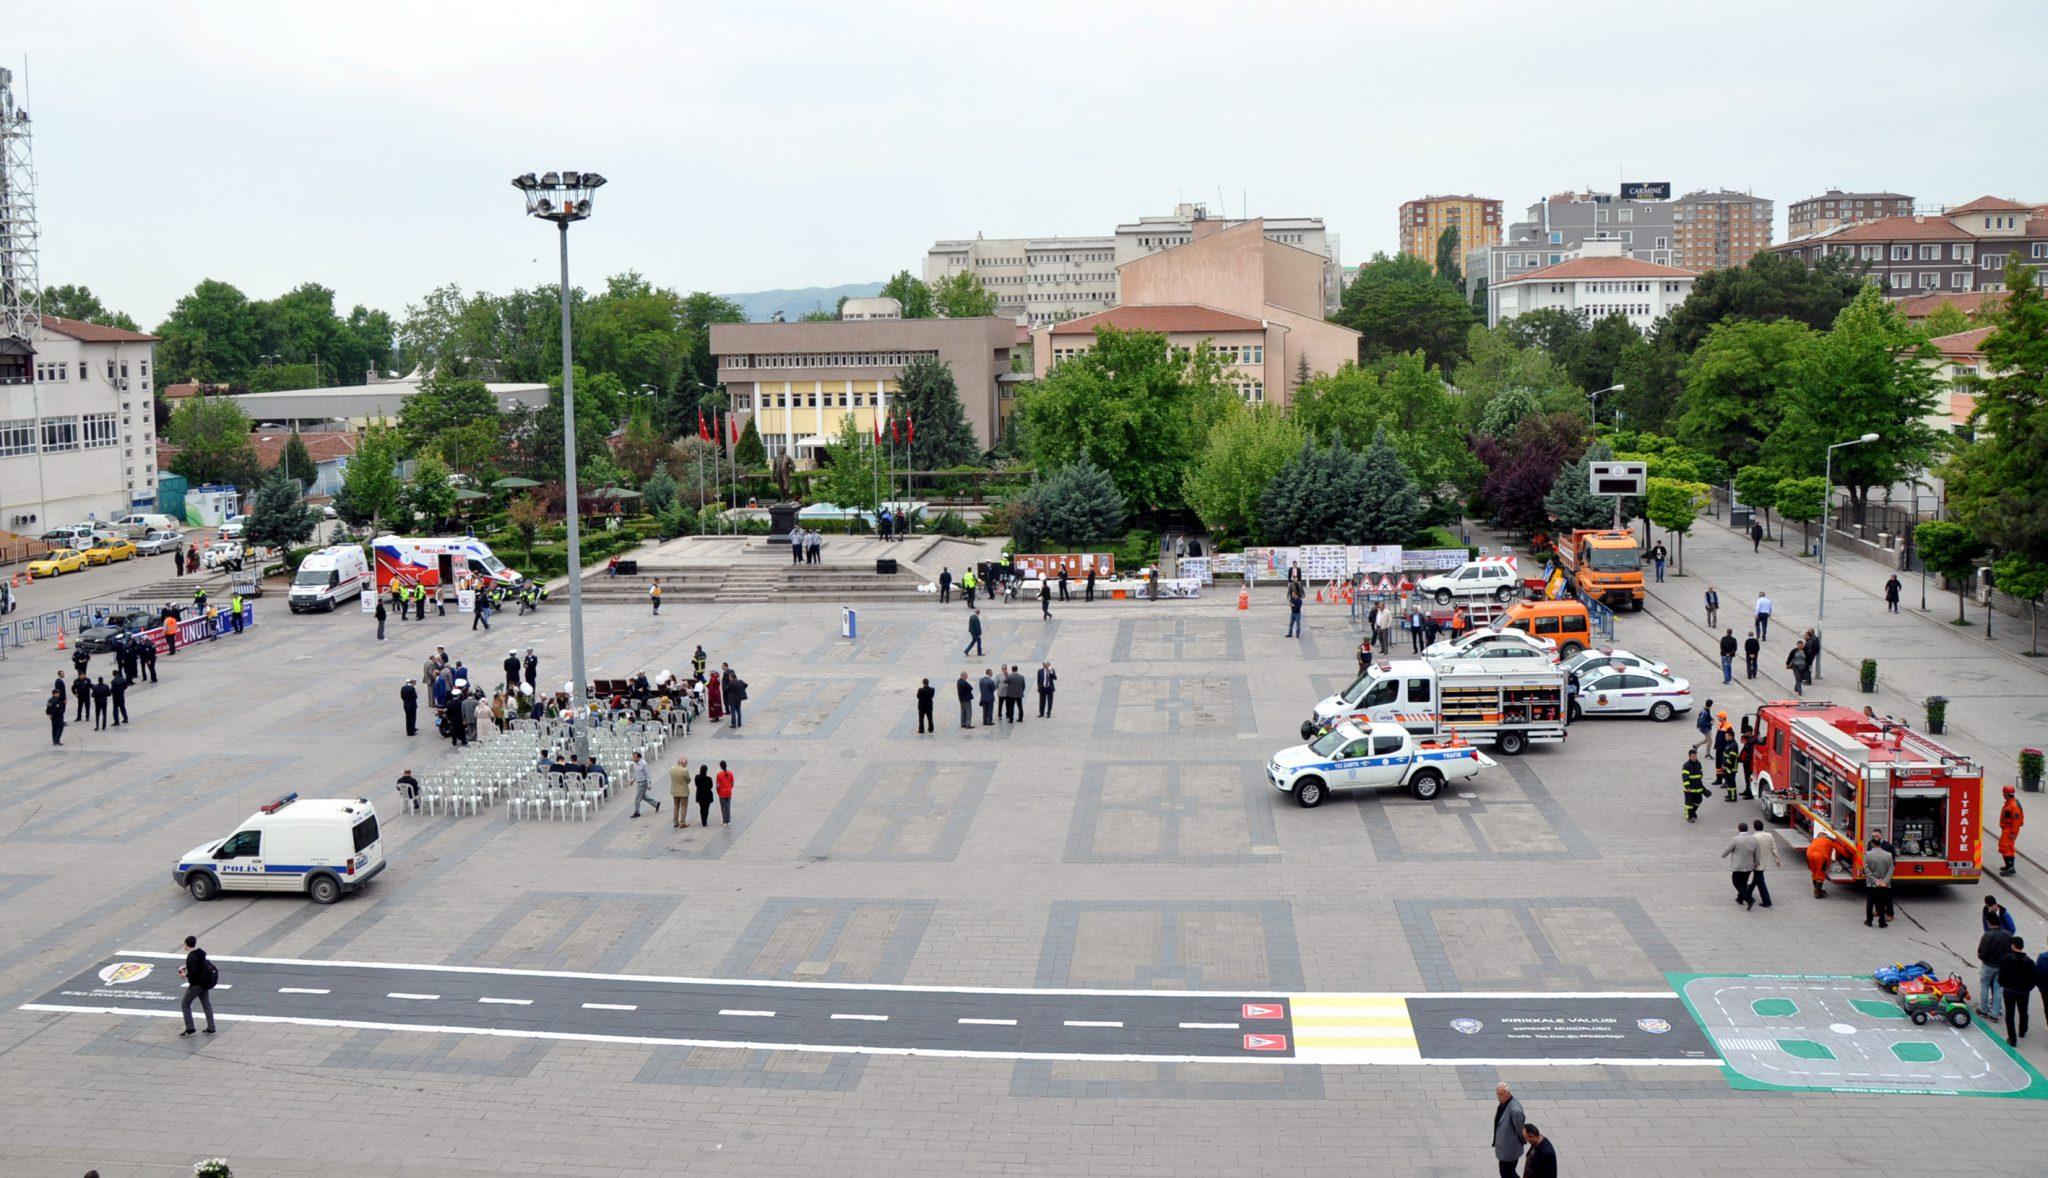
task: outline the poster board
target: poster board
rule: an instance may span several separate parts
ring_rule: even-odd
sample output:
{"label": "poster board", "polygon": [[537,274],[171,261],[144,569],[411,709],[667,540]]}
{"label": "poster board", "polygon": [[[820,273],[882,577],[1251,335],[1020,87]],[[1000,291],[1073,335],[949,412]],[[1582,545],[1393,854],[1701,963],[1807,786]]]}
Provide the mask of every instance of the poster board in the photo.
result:
{"label": "poster board", "polygon": [[1348,576],[1348,551],[1343,545],[1307,545],[1299,549],[1301,567],[1305,576],[1312,581],[1327,581],[1340,579]]}
{"label": "poster board", "polygon": [[1101,577],[1115,575],[1115,559],[1113,553],[1059,553],[1055,554],[1018,554],[1013,557],[1013,564],[1021,577],[1055,578],[1063,566],[1071,579],[1085,578],[1091,568]]}
{"label": "poster board", "polygon": [[1211,567],[1211,557],[1182,557],[1177,562],[1177,571],[1180,578],[1190,580],[1204,586],[1214,585],[1214,577]]}

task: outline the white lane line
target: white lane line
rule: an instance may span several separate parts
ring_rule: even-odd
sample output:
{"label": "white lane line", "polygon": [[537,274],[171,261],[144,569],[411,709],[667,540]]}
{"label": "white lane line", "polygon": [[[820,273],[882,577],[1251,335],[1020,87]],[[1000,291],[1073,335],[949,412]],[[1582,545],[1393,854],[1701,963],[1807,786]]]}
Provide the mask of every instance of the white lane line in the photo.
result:
{"label": "white lane line", "polygon": [[1240,1024],[1236,1022],[1217,1022],[1213,1023],[1197,1022],[1182,1022],[1178,1024],[1180,1029],[1240,1029]]}
{"label": "white lane line", "polygon": [[968,1018],[957,1018],[957,1024],[965,1025],[1017,1026],[1017,1019]]}
{"label": "white lane line", "polygon": [[775,1016],[775,1011],[734,1009],[720,1009],[719,1014],[723,1016],[738,1017],[752,1017],[771,1018]]}
{"label": "white lane line", "polygon": [[889,1016],[878,1014],[834,1013],[829,1017],[834,1020],[879,1021],[888,1021]]}
{"label": "white lane line", "polygon": [[283,987],[277,992],[287,994],[325,995],[331,993],[330,989],[310,988]]}
{"label": "white lane line", "polygon": [[491,997],[480,997],[477,1001],[482,1004],[532,1005],[533,1000]]}
{"label": "white lane line", "polygon": [[391,992],[386,994],[386,998],[405,1000],[418,1000],[422,1001],[439,1000],[440,994],[430,994],[399,992]]}
{"label": "white lane line", "polygon": [[593,1003],[583,1003],[581,1008],[586,1009],[621,1011],[634,1011],[638,1009],[636,1005]]}
{"label": "white lane line", "polygon": [[1069,1020],[1064,1022],[1065,1026],[1071,1027],[1094,1028],[1120,1028],[1124,1026],[1122,1021],[1097,1021]]}

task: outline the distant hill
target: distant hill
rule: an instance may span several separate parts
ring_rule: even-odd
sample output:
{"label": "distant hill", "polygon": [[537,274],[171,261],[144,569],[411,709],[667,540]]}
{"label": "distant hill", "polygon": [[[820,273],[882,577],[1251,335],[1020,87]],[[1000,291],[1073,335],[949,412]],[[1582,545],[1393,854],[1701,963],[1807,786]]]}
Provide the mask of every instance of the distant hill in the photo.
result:
{"label": "distant hill", "polygon": [[730,293],[719,296],[737,302],[745,311],[750,321],[768,321],[779,310],[789,321],[795,321],[805,312],[820,309],[830,311],[835,309],[841,297],[857,298],[878,295],[884,283],[871,282],[836,286]]}

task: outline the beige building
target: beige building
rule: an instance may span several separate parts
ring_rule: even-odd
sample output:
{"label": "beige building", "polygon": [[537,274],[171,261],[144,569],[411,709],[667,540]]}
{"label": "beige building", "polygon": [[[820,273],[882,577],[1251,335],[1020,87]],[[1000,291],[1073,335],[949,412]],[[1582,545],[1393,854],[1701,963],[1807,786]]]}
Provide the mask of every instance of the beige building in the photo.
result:
{"label": "beige building", "polygon": [[1935,338],[1930,342],[1939,353],[1939,360],[1934,362],[1944,387],[1935,411],[1928,423],[1944,432],[1968,433],[1976,404],[1976,393],[1983,381],[1994,373],[1986,366],[1983,344],[1996,328],[1984,327]]}
{"label": "beige building", "polygon": [[[1237,226],[1248,221],[1210,218],[1205,205],[1183,202],[1171,216],[1144,217],[1117,226],[1113,235],[1072,237],[977,238],[936,242],[927,253],[923,279],[933,286],[966,271],[975,274],[996,298],[998,314],[1038,326],[1093,314],[1132,299],[1120,292],[1118,274],[1124,264],[1192,242],[1200,226]],[[1321,255],[1325,268],[1323,299],[1327,310],[1334,310],[1341,295],[1339,239],[1326,231],[1321,218],[1260,218],[1267,238]]]}
{"label": "beige building", "polygon": [[1787,240],[1796,239],[1843,226],[1892,217],[1912,216],[1914,210],[1914,198],[1906,194],[1891,192],[1868,192],[1848,193],[1829,188],[1825,193],[1793,202],[1788,207]]}
{"label": "beige building", "polygon": [[1461,262],[1470,251],[1496,245],[1502,240],[1501,200],[1467,195],[1430,195],[1401,204],[1399,218],[1400,252],[1435,264],[1439,240],[1448,229],[1456,228],[1459,232],[1457,257]]}
{"label": "beige building", "polygon": [[[1207,338],[1242,358],[1251,347],[1257,359],[1237,359],[1232,365],[1238,392],[1248,400],[1290,404],[1296,369],[1305,361],[1310,373],[1325,374],[1358,357],[1359,333],[1323,320],[1327,258],[1302,246],[1276,241],[1264,221],[1255,219],[1227,226],[1221,221],[1197,221],[1186,242],[1125,264],[1117,270],[1124,304],[1117,311],[1136,318],[1099,318],[1079,330],[1090,333],[1096,325],[1118,326],[1143,320],[1168,324],[1167,334],[1184,344]],[[1050,324],[1033,332],[1034,369],[1041,376],[1058,361],[1058,351],[1084,347],[1075,331],[1056,337]]]}
{"label": "beige building", "polygon": [[1011,355],[1019,330],[1009,318],[877,319],[820,322],[712,324],[710,348],[737,419],[753,421],[771,458],[787,453],[802,463],[839,435],[843,418],[851,414],[860,430],[872,433],[878,419],[885,421],[903,369],[916,356],[933,356],[951,369],[965,415],[983,450],[996,442],[1012,386]]}
{"label": "beige building", "polygon": [[1745,193],[1723,190],[1711,192],[1695,191],[1673,201],[1673,262],[1677,267],[1701,271],[1743,264],[1772,244],[1774,202]]}
{"label": "beige building", "polygon": [[1034,376],[1041,379],[1056,364],[1093,349],[1096,329],[1106,327],[1125,332],[1141,331],[1164,334],[1172,347],[1191,351],[1206,341],[1225,362],[1225,383],[1248,403],[1265,403],[1267,388],[1285,389],[1285,326],[1200,305],[1128,305],[1042,328],[1034,338]]}

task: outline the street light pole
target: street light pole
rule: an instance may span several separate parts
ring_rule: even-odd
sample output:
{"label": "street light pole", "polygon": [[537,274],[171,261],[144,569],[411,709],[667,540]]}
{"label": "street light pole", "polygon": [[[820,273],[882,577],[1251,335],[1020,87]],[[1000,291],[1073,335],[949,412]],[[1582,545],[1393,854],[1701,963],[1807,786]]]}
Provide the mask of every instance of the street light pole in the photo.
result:
{"label": "street light pole", "polygon": [[586,707],[587,683],[581,592],[580,517],[577,483],[576,414],[574,400],[568,234],[570,224],[591,215],[594,191],[607,181],[596,172],[549,172],[538,178],[529,172],[511,181],[525,194],[528,214],[557,223],[560,243],[560,284],[566,537],[569,590],[572,706],[580,713]]}
{"label": "street light pole", "polygon": [[1873,432],[1850,440],[1828,446],[1824,461],[1824,499],[1819,554],[1820,583],[1817,622],[1825,619],[1825,592],[1827,580],[1826,562],[1830,522],[1827,517],[1831,507],[1832,487],[1832,456],[1834,449],[1877,441],[1880,435]]}

